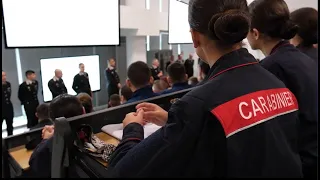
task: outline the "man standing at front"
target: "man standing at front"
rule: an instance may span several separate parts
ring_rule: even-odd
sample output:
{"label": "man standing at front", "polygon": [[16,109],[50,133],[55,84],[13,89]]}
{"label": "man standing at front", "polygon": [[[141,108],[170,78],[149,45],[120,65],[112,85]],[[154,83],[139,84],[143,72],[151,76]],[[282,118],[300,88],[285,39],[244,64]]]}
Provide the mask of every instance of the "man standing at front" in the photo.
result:
{"label": "man standing at front", "polygon": [[24,107],[26,113],[27,119],[28,120],[27,127],[30,128],[38,124],[38,119],[36,116],[36,108],[37,108],[39,104],[38,97],[38,82],[36,79],[36,75],[34,71],[30,70],[29,70],[25,72],[26,77],[26,81],[23,82],[19,87],[18,93],[18,97]]}
{"label": "man standing at front", "polygon": [[55,72],[55,76],[48,82],[48,86],[51,92],[53,97],[52,99],[53,99],[58,96],[62,94],[64,94],[68,93],[67,90],[67,89],[62,79],[62,75],[63,75],[61,70],[60,69],[56,69]]}
{"label": "man standing at front", "polygon": [[11,86],[10,82],[8,82],[6,78],[6,74],[3,70],[2,73],[2,124],[4,119],[6,121],[7,129],[7,135],[9,136],[13,134],[13,121],[14,115],[13,106],[11,100],[10,101],[11,95]]}
{"label": "man standing at front", "polygon": [[121,87],[120,80],[119,76],[116,70],[116,63],[115,59],[111,58],[110,60],[109,58],[109,65],[105,72],[106,80],[107,80],[107,84],[108,96],[110,100],[110,96],[114,94],[119,94],[119,91]]}
{"label": "man standing at front", "polygon": [[194,62],[193,55],[191,54],[189,54],[189,58],[186,60],[185,60],[184,64],[186,72],[186,73],[188,76],[188,78],[192,77],[194,73]]}
{"label": "man standing at front", "polygon": [[89,79],[88,73],[85,72],[85,67],[83,63],[80,63],[79,66],[80,72],[76,75],[75,75],[72,88],[77,94],[82,93],[86,93],[92,97],[92,93],[90,84]]}
{"label": "man standing at front", "polygon": [[163,77],[163,72],[161,71],[159,66],[160,64],[158,59],[154,59],[152,63],[151,74],[154,80],[159,80],[162,75]]}

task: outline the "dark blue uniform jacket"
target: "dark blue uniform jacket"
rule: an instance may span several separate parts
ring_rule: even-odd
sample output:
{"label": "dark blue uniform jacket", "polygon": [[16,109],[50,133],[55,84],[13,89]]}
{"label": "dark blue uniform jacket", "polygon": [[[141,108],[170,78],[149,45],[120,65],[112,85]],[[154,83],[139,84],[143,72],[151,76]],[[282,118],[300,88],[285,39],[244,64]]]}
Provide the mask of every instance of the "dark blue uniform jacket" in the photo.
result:
{"label": "dark blue uniform jacket", "polygon": [[151,86],[148,85],[148,86],[141,88],[135,91],[132,96],[126,103],[131,103],[143,100],[150,98],[157,96],[156,95],[153,91]]}
{"label": "dark blue uniform jacket", "polygon": [[183,82],[185,83],[177,83],[173,84],[172,88],[170,89],[164,90],[164,91],[159,94],[161,95],[168,94],[179,91],[193,87],[189,85],[188,82]]}
{"label": "dark blue uniform jacket", "polygon": [[302,176],[301,160],[297,151],[297,112],[298,108],[296,99],[280,80],[259,65],[254,58],[246,49],[240,49],[223,56],[214,64],[209,73],[210,77],[205,84],[197,87],[173,104],[168,113],[168,120],[166,125],[144,140],[143,127],[136,123],[129,124],[124,129],[123,138],[113,155],[109,164],[109,168],[115,177],[249,177],[289,177],[294,178]]}
{"label": "dark blue uniform jacket", "polygon": [[266,57],[261,63],[261,65],[279,78],[291,90],[298,100],[299,108],[299,154],[300,152],[305,177],[311,177],[315,178],[317,173],[318,142],[317,140],[318,114],[318,67],[317,63],[306,55],[302,53],[296,48],[285,41],[283,41],[274,48],[270,56]]}
{"label": "dark blue uniform jacket", "polygon": [[298,48],[298,49],[305,54],[315,61],[317,64],[318,62],[318,48],[315,48],[311,46],[312,47],[305,47],[301,45],[300,45],[296,47]]}

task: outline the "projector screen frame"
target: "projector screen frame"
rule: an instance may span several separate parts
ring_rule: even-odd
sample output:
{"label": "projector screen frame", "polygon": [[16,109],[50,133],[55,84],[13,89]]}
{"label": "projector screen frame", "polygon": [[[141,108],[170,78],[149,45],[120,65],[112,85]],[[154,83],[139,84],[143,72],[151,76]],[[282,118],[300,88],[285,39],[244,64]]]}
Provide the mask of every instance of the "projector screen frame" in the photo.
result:
{"label": "projector screen frame", "polygon": [[[168,16],[168,45],[172,45],[185,44],[194,44],[192,42],[190,43],[185,43],[187,42],[181,43],[170,43],[169,39],[170,41],[170,7],[171,9],[170,4],[171,4],[170,1],[172,0],[169,0],[169,4],[168,7],[169,5]],[[179,1],[179,2],[184,4],[189,5],[189,4],[183,1],[176,0],[174,1]]]}
{"label": "projector screen frame", "polygon": [[119,37],[118,44],[110,45],[76,45],[56,46],[8,46],[7,41],[6,33],[5,22],[4,14],[3,1],[1,2],[2,14],[3,34],[5,49],[13,49],[17,48],[21,49],[32,48],[58,48],[75,47],[107,47],[116,46],[120,46],[121,42],[120,44],[121,37],[120,33],[121,29],[120,24],[120,0],[116,0],[118,1],[118,27]]}
{"label": "projector screen frame", "polygon": [[[46,103],[48,103],[52,101],[54,99],[48,100],[50,101],[45,101],[43,86],[46,85],[47,87],[47,82],[46,84],[42,84],[43,83],[42,78],[42,77],[41,60],[55,59],[66,58],[78,57],[89,56],[98,56],[99,58],[99,74],[101,73],[100,70],[101,66],[100,68],[100,55],[98,54],[95,54],[91,55],[87,55],[71,56],[55,57],[47,57],[43,59],[42,59],[39,60],[40,66],[40,71],[39,71],[41,78],[38,82],[41,81],[42,89],[40,90],[42,90],[41,95],[42,93],[43,101]],[[102,80],[100,75],[100,89],[98,90],[92,90],[92,93],[96,93],[101,91],[103,86],[102,85]],[[89,73],[89,77],[90,79],[90,75]],[[77,96],[76,94],[75,96]],[[62,78],[63,80],[63,77]]]}

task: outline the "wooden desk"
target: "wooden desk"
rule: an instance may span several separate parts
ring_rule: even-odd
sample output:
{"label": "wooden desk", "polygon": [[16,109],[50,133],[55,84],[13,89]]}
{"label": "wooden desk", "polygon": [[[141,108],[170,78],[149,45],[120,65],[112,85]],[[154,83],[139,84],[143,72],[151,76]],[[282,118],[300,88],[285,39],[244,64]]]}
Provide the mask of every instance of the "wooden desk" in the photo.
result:
{"label": "wooden desk", "polygon": [[33,152],[32,150],[28,150],[24,147],[26,146],[19,146],[21,147],[14,148],[10,150],[9,149],[10,154],[24,170],[28,169],[29,167],[29,160]]}
{"label": "wooden desk", "polygon": [[[29,160],[33,152],[31,149],[30,151],[25,148],[25,146],[19,146],[21,147],[14,148],[9,150],[9,151],[11,155],[24,170],[28,169],[29,167]],[[105,142],[109,144],[112,144],[117,146],[119,144],[119,140],[105,133],[101,132],[101,133],[96,134],[97,137]],[[99,158],[97,158],[97,162],[98,161],[105,166],[107,166],[107,163],[101,159]]]}

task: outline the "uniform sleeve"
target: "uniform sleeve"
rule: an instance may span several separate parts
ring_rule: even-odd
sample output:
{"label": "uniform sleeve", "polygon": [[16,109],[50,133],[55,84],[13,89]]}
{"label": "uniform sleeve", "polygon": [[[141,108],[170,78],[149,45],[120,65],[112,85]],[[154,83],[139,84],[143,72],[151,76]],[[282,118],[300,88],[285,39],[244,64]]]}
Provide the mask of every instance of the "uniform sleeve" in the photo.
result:
{"label": "uniform sleeve", "polygon": [[68,91],[65,85],[63,80],[62,79],[63,85],[65,87],[63,87],[66,93],[67,95],[68,93]]}
{"label": "uniform sleeve", "polygon": [[[109,166],[113,173],[113,177],[162,177],[164,172],[173,175],[175,170],[174,168],[169,167],[171,161],[177,164],[184,164],[181,158],[186,156],[178,153],[190,147],[194,148],[198,141],[197,141],[195,132],[201,133],[200,129],[204,126],[200,124],[206,120],[201,121],[199,120],[204,118],[203,113],[193,113],[203,107],[199,104],[193,102],[194,108],[183,102],[179,102],[178,105],[170,109],[168,117],[168,123],[163,127],[151,135],[147,138],[143,140],[143,127],[138,124],[130,124],[124,129],[122,140],[113,154],[109,163]],[[184,169],[179,165],[175,168]],[[189,141],[183,141],[186,137]],[[198,122],[198,124],[194,123],[190,121]],[[185,137],[191,135],[191,134],[195,136]]]}
{"label": "uniform sleeve", "polygon": [[53,81],[51,79],[48,83],[49,90],[50,90],[53,95],[57,94],[57,92],[54,87]]}
{"label": "uniform sleeve", "polygon": [[20,101],[22,105],[24,101],[24,99],[23,85],[23,84],[22,83],[19,87],[18,92],[18,98]]}
{"label": "uniform sleeve", "polygon": [[91,92],[91,87],[89,77],[88,72],[87,74],[88,82],[88,86]]}
{"label": "uniform sleeve", "polygon": [[72,86],[73,90],[77,93],[80,91],[78,91],[79,89],[78,82],[77,75],[76,75],[73,80],[73,85]]}
{"label": "uniform sleeve", "polygon": [[39,85],[39,84],[37,80],[35,81],[36,87],[36,92],[38,95]]}

